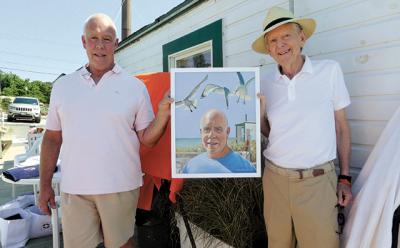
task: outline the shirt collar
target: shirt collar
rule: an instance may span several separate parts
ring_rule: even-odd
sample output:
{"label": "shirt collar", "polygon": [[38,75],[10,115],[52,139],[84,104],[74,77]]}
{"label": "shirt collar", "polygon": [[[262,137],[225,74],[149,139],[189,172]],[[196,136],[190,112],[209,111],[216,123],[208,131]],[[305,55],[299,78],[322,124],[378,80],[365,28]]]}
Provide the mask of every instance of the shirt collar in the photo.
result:
{"label": "shirt collar", "polygon": [[122,70],[122,69],[116,62],[112,70],[112,72],[116,73],[114,74],[119,74]]}
{"label": "shirt collar", "polygon": [[[91,75],[91,74],[87,69],[88,64],[87,64],[83,66],[79,69],[78,70],[81,75],[86,79],[89,79]],[[122,70],[122,69],[116,62],[114,66],[111,70],[111,72],[116,73],[114,74],[119,74]]]}
{"label": "shirt collar", "polygon": [[308,56],[305,56],[305,61],[303,65],[302,70],[298,73],[306,73],[313,74],[313,67],[311,61]]}
{"label": "shirt collar", "polygon": [[[313,67],[311,61],[308,56],[304,55],[305,57],[305,61],[302,68],[298,74],[305,73],[313,74]],[[279,65],[278,64],[275,68],[275,80],[277,81],[284,77],[284,76],[280,71]]]}

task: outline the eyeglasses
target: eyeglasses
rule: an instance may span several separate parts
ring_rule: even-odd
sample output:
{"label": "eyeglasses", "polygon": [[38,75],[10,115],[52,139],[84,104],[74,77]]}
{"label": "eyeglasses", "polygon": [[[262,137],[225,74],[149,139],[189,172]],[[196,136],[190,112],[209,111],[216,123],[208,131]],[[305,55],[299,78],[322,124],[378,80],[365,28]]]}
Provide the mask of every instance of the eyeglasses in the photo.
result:
{"label": "eyeglasses", "polygon": [[338,204],[334,207],[337,207],[338,208],[337,223],[338,221],[339,231],[336,231],[337,235],[338,233],[339,235],[343,233],[343,231],[345,223],[345,216],[343,212],[344,212],[344,206],[342,206]]}

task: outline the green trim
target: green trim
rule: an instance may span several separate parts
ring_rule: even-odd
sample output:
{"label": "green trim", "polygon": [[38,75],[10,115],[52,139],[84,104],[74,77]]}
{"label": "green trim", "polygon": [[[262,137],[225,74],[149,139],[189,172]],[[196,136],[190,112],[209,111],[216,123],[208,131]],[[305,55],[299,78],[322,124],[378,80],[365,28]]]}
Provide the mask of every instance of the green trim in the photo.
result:
{"label": "green trim", "polygon": [[137,31],[130,35],[119,43],[116,52],[120,51],[124,48],[140,40],[144,36],[150,33],[155,31],[157,29],[162,27],[166,24],[171,23],[175,19],[186,13],[190,12],[190,10],[203,2],[207,0],[185,0],[180,4],[169,11],[165,14],[155,19],[153,23],[147,25],[141,28]]}
{"label": "green trim", "polygon": [[222,19],[217,21],[197,30],[179,38],[166,44],[162,45],[163,55],[163,71],[168,73],[168,56],[170,55],[186,49],[211,40],[212,42],[212,47],[213,67],[223,67],[222,39]]}

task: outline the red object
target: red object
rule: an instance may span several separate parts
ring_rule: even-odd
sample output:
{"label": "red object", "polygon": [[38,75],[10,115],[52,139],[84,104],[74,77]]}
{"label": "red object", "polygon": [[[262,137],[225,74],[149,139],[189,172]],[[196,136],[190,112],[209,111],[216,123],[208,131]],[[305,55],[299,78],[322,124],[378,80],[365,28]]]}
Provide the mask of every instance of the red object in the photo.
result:
{"label": "red object", "polygon": [[[151,209],[153,194],[153,189],[155,185],[160,190],[161,183],[161,179],[171,180],[171,124],[169,122],[164,133],[157,144],[151,148],[143,146],[140,147],[140,154],[142,170],[145,173],[143,185],[140,190],[139,202],[138,203],[138,208],[149,210]],[[157,113],[158,109],[158,104],[164,96],[165,92],[170,89],[170,74],[166,72],[160,72],[158,73],[144,74],[135,76],[139,79],[143,81],[149,93],[154,113]],[[183,185],[183,180],[179,179],[174,179],[171,183],[170,192],[171,192],[169,197],[172,202],[175,202],[175,193],[181,189]]]}

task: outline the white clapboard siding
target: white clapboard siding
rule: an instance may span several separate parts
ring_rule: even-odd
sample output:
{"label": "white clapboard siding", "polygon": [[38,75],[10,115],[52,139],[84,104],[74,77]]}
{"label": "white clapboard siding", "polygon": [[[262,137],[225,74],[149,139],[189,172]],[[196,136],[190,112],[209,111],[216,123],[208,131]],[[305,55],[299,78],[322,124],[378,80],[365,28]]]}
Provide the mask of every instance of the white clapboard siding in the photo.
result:
{"label": "white clapboard siding", "polygon": [[383,45],[365,48],[363,49],[355,49],[349,50],[344,52],[320,55],[313,56],[316,58],[321,59],[334,59],[340,63],[344,72],[347,73],[363,72],[378,71],[390,69],[400,68],[400,61],[399,57],[400,53],[400,41],[387,45]]}
{"label": "white clapboard siding", "polygon": [[325,9],[333,8],[344,4],[350,0],[331,0],[327,1],[321,0],[323,1],[307,0],[294,0],[294,7],[296,15],[297,16],[306,16],[308,17],[314,13],[317,13]]}
{"label": "white clapboard siding", "polygon": [[[307,16],[318,20],[317,32],[328,32],[337,29],[341,29],[350,26],[364,23],[389,17],[398,15],[400,10],[400,4],[398,4],[398,0],[359,0],[347,1],[346,3],[336,6],[332,6],[330,1],[309,0],[311,1],[326,5],[326,8],[320,10]],[[299,11],[295,8],[296,15],[301,15]],[[302,0],[296,0],[294,2],[302,2]]]}
{"label": "white clapboard siding", "polygon": [[226,11],[223,19],[224,27],[224,36],[226,37],[225,42],[228,43],[233,39],[238,38],[251,34],[254,36],[260,35],[263,28],[262,23],[265,17],[267,11],[270,6],[277,6],[285,8],[288,8],[288,1],[276,1],[269,1],[268,5],[260,5],[260,1],[243,1],[230,11]]}
{"label": "white clapboard siding", "polygon": [[315,59],[334,59],[340,63],[343,71],[352,102],[347,111],[352,133],[352,151],[351,164],[353,173],[359,172],[368,157],[386,124],[400,104],[400,33],[397,29],[400,25],[400,0],[333,0],[329,1],[311,0],[294,0],[295,15],[311,17],[317,19],[317,29],[315,35],[306,43],[305,52]]}
{"label": "white clapboard siding", "polygon": [[[367,48],[373,46],[385,45],[391,41],[400,41],[400,32],[393,30],[391,32],[387,32],[386,28],[391,27],[395,28],[400,26],[400,16],[391,16],[360,24],[353,25],[339,29],[335,29],[329,32],[316,33],[307,43],[307,47],[312,47],[312,50],[309,50],[309,55],[328,54],[328,55],[334,52],[345,51],[350,49]],[[379,35],[384,31],[385,35]],[[323,46],[317,45],[319,44],[326,44]]]}
{"label": "white clapboard siding", "polygon": [[364,164],[373,148],[373,146],[371,145],[364,145],[352,144],[351,154],[352,154],[350,161],[351,165],[350,171],[351,170],[352,175],[358,174],[363,165]]}
{"label": "white clapboard siding", "polygon": [[378,139],[380,134],[384,128],[386,124],[386,121],[354,121],[350,123],[350,127],[352,131],[351,136],[353,144],[357,144],[368,145],[372,146],[376,143]]}
{"label": "white clapboard siding", "polygon": [[353,97],[377,96],[394,95],[400,95],[400,68],[393,70],[387,70],[371,71],[356,73],[349,73],[345,75],[345,80],[347,84],[347,88]]}
{"label": "white clapboard siding", "polygon": [[370,99],[370,97],[358,98],[356,99],[352,98],[352,104],[348,107],[347,112],[349,120],[366,121],[370,120],[373,121],[388,121],[395,111],[400,105],[400,96],[395,96],[389,97],[383,96],[377,99]]}
{"label": "white clapboard siding", "polygon": [[272,62],[271,58],[261,54],[258,54],[251,49],[251,44],[261,33],[263,28],[262,23],[270,6],[277,6],[289,9],[289,1],[271,1],[266,4],[260,4],[259,1],[254,1],[249,6],[251,7],[250,12],[246,14],[247,18],[239,20],[235,22],[229,21],[230,19],[234,19],[236,15],[246,11],[248,7],[237,10],[226,17],[226,29],[224,25],[224,66],[230,67],[247,66],[257,66],[266,64]]}
{"label": "white clapboard siding", "polygon": [[127,62],[128,63],[134,60],[140,59],[141,60],[147,57],[158,56],[159,56],[162,51],[161,46],[160,48],[158,42],[154,42],[154,39],[150,39],[150,38],[145,36],[139,42],[135,42],[135,49],[127,49],[122,53],[118,53],[118,59],[119,63],[123,63]]}

